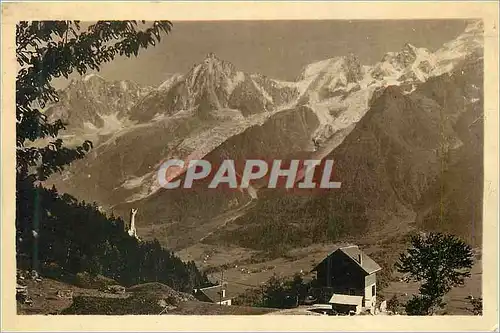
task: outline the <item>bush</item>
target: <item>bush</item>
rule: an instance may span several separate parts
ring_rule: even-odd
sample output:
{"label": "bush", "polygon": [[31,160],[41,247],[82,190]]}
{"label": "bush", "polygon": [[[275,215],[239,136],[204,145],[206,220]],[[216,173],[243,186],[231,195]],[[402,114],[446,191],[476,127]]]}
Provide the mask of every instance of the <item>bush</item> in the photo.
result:
{"label": "bush", "polygon": [[78,273],[75,276],[74,284],[79,287],[87,289],[94,289],[105,290],[107,286],[115,285],[118,283],[114,280],[100,275],[94,276],[86,272]]}
{"label": "bush", "polygon": [[126,315],[130,314],[139,315],[158,315],[163,309],[158,303],[159,299],[151,295],[134,295],[127,298],[108,298],[84,296],[74,296],[72,305],[68,309],[63,310],[61,314],[77,315]]}
{"label": "bush", "polygon": [[387,301],[387,310],[395,314],[401,313],[402,307],[402,305],[396,295],[393,295],[393,297]]}

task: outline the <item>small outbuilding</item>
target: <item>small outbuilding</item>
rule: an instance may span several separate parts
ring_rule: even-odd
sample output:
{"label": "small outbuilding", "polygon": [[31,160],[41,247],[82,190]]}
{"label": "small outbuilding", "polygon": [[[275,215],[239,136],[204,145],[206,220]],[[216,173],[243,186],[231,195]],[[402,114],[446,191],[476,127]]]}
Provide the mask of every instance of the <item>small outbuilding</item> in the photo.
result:
{"label": "small outbuilding", "polygon": [[331,298],[328,303],[332,304],[332,309],[339,313],[351,313],[358,314],[362,312],[363,306],[363,296],[356,296],[340,294],[333,294]]}
{"label": "small outbuilding", "polygon": [[233,297],[229,291],[228,284],[224,282],[222,285],[218,285],[204,288],[196,289],[194,291],[194,296],[199,300],[205,302],[209,302],[224,305],[231,305]]}

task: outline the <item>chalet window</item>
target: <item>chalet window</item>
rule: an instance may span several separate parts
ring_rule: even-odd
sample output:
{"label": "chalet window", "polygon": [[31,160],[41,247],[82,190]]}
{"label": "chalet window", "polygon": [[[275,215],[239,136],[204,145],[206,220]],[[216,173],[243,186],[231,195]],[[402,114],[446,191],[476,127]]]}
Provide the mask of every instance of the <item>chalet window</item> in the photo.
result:
{"label": "chalet window", "polygon": [[372,287],[372,296],[375,296],[376,294],[376,287],[374,284]]}

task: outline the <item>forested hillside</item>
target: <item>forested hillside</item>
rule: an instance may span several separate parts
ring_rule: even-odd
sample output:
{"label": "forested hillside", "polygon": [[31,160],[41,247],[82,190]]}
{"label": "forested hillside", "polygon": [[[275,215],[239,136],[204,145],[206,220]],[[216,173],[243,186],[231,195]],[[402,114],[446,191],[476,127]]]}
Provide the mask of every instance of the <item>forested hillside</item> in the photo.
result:
{"label": "forested hillside", "polygon": [[[41,273],[58,271],[63,274],[76,274],[82,272],[109,277],[124,285],[132,285],[147,282],[161,282],[177,290],[190,292],[196,286],[206,285],[208,281],[205,275],[202,275],[193,262],[184,263],[170,251],[161,247],[158,241],[143,242],[129,236],[125,229],[125,223],[122,219],[112,216],[108,217],[99,210],[97,204],[80,202],[70,195],[58,193],[55,188],[47,189],[40,186],[35,187],[30,183],[18,184],[17,193],[17,212],[16,221],[18,265],[29,267],[37,256]],[[33,234],[33,225],[38,225],[38,232]],[[35,236],[38,240],[38,245],[34,244]]]}

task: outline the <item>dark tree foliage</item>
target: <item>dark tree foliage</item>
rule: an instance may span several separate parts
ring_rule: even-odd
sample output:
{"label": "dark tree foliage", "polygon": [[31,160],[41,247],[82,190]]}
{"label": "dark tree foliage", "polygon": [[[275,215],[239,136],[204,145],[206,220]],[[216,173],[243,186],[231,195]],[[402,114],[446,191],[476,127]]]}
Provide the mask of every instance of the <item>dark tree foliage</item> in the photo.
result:
{"label": "dark tree foliage", "polygon": [[184,263],[170,251],[162,247],[158,241],[148,242],[139,242],[125,232],[124,221],[119,218],[109,217],[100,212],[96,203],[79,202],[76,198],[66,194],[59,194],[55,188],[50,189],[25,183],[26,187],[18,187],[16,200],[18,209],[16,218],[17,254],[31,260],[33,242],[32,231],[32,220],[35,216],[39,219],[38,244],[39,249],[38,257],[43,267],[56,266],[66,273],[76,274],[80,272],[87,272],[93,275],[102,275],[113,279],[124,285],[131,285],[148,282],[161,282],[177,290],[191,292],[193,288],[206,285],[208,281],[207,277],[198,270],[194,262]]}
{"label": "dark tree foliage", "polygon": [[275,275],[274,275],[262,286],[260,288],[250,289],[236,299],[234,304],[259,307],[278,308],[289,308],[298,306],[298,304],[302,303],[306,297],[310,286],[304,282],[300,274],[295,274],[293,278],[288,280]]}
{"label": "dark tree foliage", "polygon": [[289,298],[292,296],[289,292],[284,280],[281,279],[274,274],[268,281],[264,289],[263,298],[263,306],[273,308],[285,308],[290,302]]}
{"label": "dark tree foliage", "polygon": [[400,272],[406,274],[405,279],[408,281],[416,281],[422,283],[419,290],[421,295],[415,295],[410,299],[406,305],[406,312],[410,315],[429,315],[434,313],[436,309],[441,308],[446,304],[443,301],[443,296],[450,291],[452,287],[463,284],[465,279],[470,276],[470,270],[473,264],[473,257],[472,248],[463,241],[455,236],[441,233],[431,233],[427,236],[415,235],[411,237],[411,246],[406,253],[401,254],[399,260],[396,264],[396,269]]}
{"label": "dark tree foliage", "polygon": [[483,302],[481,297],[479,298],[475,298],[472,296],[468,296],[466,299],[470,304],[472,308],[470,308],[466,309],[474,315],[482,315],[483,311]]}
{"label": "dark tree foliage", "polygon": [[396,295],[392,295],[394,296],[388,300],[387,303],[387,310],[393,313],[399,313],[400,307],[401,307],[401,303]]}
{"label": "dark tree foliage", "polygon": [[124,232],[123,221],[112,216],[108,218],[98,210],[96,204],[88,204],[66,194],[60,195],[55,188],[49,190],[42,187],[39,183],[77,159],[83,158],[92,147],[92,143],[87,141],[75,148],[66,148],[57,134],[66,127],[61,120],[49,121],[42,110],[58,100],[57,92],[51,83],[54,78],[67,77],[74,72],[84,74],[90,70],[99,70],[101,65],[112,60],[117,56],[137,56],[141,50],[160,42],[162,33],[170,33],[172,25],[170,21],[156,21],[150,24],[134,21],[100,21],[82,30],[78,21],[22,21],[16,27],[16,57],[19,67],[16,79],[16,238],[18,265],[23,257],[30,261],[33,269],[39,270],[39,263],[57,265],[61,270],[72,273],[87,272],[94,275],[100,274],[114,279],[125,285],[154,281],[162,282],[178,290],[191,291],[192,287],[205,284],[208,279],[198,271],[193,262],[184,263],[157,242],[139,242]]}
{"label": "dark tree foliage", "polygon": [[291,295],[296,296],[299,304],[304,302],[305,298],[307,297],[308,291],[310,287],[307,283],[305,283],[301,275],[299,274],[295,274],[292,280],[286,282],[285,285],[286,285],[288,290]]}

